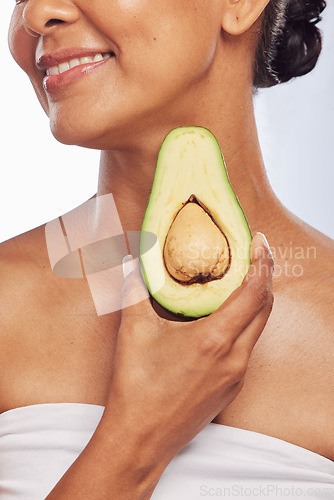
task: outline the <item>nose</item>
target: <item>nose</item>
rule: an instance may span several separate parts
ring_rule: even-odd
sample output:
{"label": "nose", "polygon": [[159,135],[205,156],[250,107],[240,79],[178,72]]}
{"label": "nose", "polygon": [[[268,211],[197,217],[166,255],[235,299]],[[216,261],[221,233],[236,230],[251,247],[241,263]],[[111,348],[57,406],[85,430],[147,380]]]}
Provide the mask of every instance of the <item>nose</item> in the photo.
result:
{"label": "nose", "polygon": [[57,25],[67,24],[71,24],[77,21],[80,16],[80,11],[73,1],[65,0],[30,0],[24,5],[23,16],[23,24],[28,33],[35,35],[45,35],[52,32]]}

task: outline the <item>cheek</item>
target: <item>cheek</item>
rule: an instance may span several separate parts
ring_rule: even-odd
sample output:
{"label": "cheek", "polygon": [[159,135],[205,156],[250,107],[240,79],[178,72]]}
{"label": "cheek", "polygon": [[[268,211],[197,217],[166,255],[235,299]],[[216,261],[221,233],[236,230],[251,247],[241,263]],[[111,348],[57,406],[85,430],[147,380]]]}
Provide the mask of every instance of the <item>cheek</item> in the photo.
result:
{"label": "cheek", "polygon": [[156,90],[159,94],[164,89],[177,90],[178,86],[191,85],[202,78],[206,78],[215,58],[218,37],[214,36],[201,36],[195,37],[193,31],[180,28],[174,32],[163,37],[162,31],[156,33],[156,41],[152,43],[150,48],[145,50],[144,46],[140,48],[136,51],[136,56],[131,58],[131,53],[124,55],[124,71],[133,77],[138,86],[146,88],[150,92]]}
{"label": "cheek", "polygon": [[15,9],[11,19],[8,36],[8,42],[10,51],[14,59],[21,68],[27,73],[32,70],[32,60],[31,56],[32,52],[32,37],[28,35],[25,29],[24,29],[19,9]]}
{"label": "cheek", "polygon": [[35,56],[38,39],[33,37],[27,33],[23,25],[19,9],[15,9],[11,19],[8,35],[8,45],[12,56],[16,62],[29,77],[39,100],[46,113],[48,108],[46,96],[43,89],[41,76],[35,65]]}

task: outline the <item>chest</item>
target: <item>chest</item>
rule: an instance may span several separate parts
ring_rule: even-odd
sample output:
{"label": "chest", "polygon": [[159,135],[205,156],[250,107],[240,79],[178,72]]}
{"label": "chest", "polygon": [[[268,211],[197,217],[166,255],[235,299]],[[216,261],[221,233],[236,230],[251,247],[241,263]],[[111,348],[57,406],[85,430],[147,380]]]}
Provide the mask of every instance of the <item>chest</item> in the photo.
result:
{"label": "chest", "polygon": [[[268,324],[253,351],[241,394],[215,419],[217,423],[243,428],[280,438],[334,459],[334,377],[332,368],[334,364],[334,339],[322,318],[314,309],[296,296],[277,295],[273,311]],[[81,289],[71,291],[65,299],[63,292],[59,308],[55,302],[43,303],[43,296],[26,301],[25,309],[18,315],[16,311],[15,329],[8,328],[7,336],[2,337],[1,407],[2,411],[20,406],[48,402],[79,402],[104,405],[107,397],[113,366],[113,359],[121,316],[120,311],[98,317],[88,289],[84,293]],[[81,295],[81,300],[70,301],[73,296]]]}
{"label": "chest", "polygon": [[27,405],[49,402],[79,402],[104,405],[111,378],[113,360],[120,320],[120,312],[98,316],[87,285],[81,279],[76,288],[67,283],[57,291],[52,286],[52,294],[43,293],[35,286],[35,295],[25,296],[21,302],[16,304],[13,311],[8,311],[6,324],[0,333],[1,350],[0,355],[1,374],[0,379],[0,411]]}
{"label": "chest", "polygon": [[218,423],[239,427],[270,435],[293,443],[330,458],[334,460],[334,374],[332,368],[334,364],[334,338],[325,320],[305,303],[291,297],[277,296],[271,318],[253,351],[241,394],[215,419]]}

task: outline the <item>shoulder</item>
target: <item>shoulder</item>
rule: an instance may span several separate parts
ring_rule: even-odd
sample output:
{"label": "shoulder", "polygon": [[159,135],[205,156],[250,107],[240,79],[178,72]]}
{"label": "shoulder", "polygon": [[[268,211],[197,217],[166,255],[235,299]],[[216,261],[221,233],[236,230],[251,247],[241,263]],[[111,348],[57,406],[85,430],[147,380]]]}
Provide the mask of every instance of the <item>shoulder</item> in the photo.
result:
{"label": "shoulder", "polygon": [[35,349],[34,338],[40,318],[40,303],[49,299],[43,288],[43,268],[47,270],[46,261],[47,256],[43,251],[44,228],[41,227],[0,244],[0,364],[1,368],[0,387],[0,411],[17,405],[11,403],[11,398],[15,397],[14,382],[25,364],[29,363]]}
{"label": "shoulder", "polygon": [[319,307],[323,313],[327,310],[329,314],[333,317],[334,311],[333,305],[334,283],[334,240],[318,231],[312,230],[303,247],[305,251],[303,258],[303,263],[305,296],[308,296],[314,307]]}
{"label": "shoulder", "polygon": [[2,295],[5,293],[8,288],[22,272],[26,271],[28,272],[37,267],[38,256],[42,243],[43,226],[10,239],[0,244],[0,274],[1,280],[0,291]]}
{"label": "shoulder", "polygon": [[6,241],[0,245],[0,363],[2,367],[17,366],[15,361],[19,351],[25,352],[30,342],[34,339],[43,314],[43,310],[47,310],[51,303],[49,280],[48,274],[52,274],[48,260],[44,239],[44,226],[38,228]]}
{"label": "shoulder", "polygon": [[45,243],[44,226],[35,229],[0,244],[0,315],[3,320],[4,312],[7,317],[10,310],[11,311],[13,306],[17,308],[24,308],[24,299],[31,298],[36,295],[36,285],[43,281],[42,276],[48,270],[48,257]]}
{"label": "shoulder", "polygon": [[[50,318],[61,315],[65,309],[78,306],[77,302],[84,296],[86,306],[87,285],[84,279],[69,279],[61,277],[54,273],[51,263],[52,257],[49,253],[46,237],[46,224],[39,227],[0,244],[0,343],[2,332],[1,328],[4,324],[8,326],[12,320],[19,326],[22,316],[30,318],[36,326],[41,318],[47,318],[50,322]],[[21,326],[26,330],[27,324]]]}
{"label": "shoulder", "polygon": [[284,251],[284,257],[280,248],[278,250],[280,255],[276,255],[278,262],[277,276],[274,281],[277,291],[277,297],[285,297],[294,308],[296,312],[295,319],[302,323],[317,323],[319,328],[324,327],[327,332],[334,328],[334,310],[333,306],[334,292],[334,240],[307,225],[307,223],[295,228],[293,242],[285,242]]}

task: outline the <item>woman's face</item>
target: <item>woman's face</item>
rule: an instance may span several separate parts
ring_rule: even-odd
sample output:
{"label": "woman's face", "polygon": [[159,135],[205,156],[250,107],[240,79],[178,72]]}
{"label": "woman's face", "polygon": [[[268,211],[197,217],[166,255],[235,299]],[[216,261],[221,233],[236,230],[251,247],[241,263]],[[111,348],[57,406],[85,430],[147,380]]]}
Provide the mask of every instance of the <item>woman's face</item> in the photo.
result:
{"label": "woman's face", "polygon": [[[201,92],[209,78],[219,45],[221,34],[220,17],[221,2],[217,0],[22,0],[16,5],[10,28],[9,41],[11,52],[17,62],[29,76],[42,105],[49,116],[52,130],[57,139],[63,142],[107,149],[116,136],[120,141],[124,137],[149,128],[156,129],[162,122],[180,122],[190,109],[189,90],[196,88],[200,100]],[[48,72],[60,74],[47,76]],[[101,60],[101,53],[106,59]]]}

